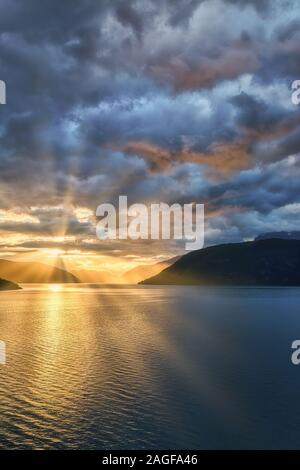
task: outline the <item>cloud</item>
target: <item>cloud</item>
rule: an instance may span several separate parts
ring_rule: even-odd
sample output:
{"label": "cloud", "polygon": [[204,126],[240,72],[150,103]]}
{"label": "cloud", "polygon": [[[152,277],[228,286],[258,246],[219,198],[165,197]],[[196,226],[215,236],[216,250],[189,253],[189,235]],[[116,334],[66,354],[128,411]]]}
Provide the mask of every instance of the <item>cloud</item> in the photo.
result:
{"label": "cloud", "polygon": [[255,50],[252,50],[251,45],[239,43],[241,44],[233,44],[223,50],[219,49],[217,57],[199,57],[199,59],[190,60],[179,57],[171,57],[170,59],[162,58],[161,62],[150,65],[149,70],[152,75],[162,81],[170,84],[176,91],[189,90],[195,90],[203,88],[210,88],[216,84],[219,80],[229,80],[246,73],[252,73],[259,68],[260,63]]}
{"label": "cloud", "polygon": [[[205,202],[209,216],[210,240],[237,240],[247,237],[273,222],[277,226],[281,216],[294,227],[286,212],[279,210],[299,200],[300,112],[290,102],[290,86],[293,79],[299,79],[299,31],[300,15],[297,1],[291,1],[287,10],[283,2],[262,0],[189,0],[185,2],[174,0],[109,1],[73,0],[71,9],[59,0],[29,1],[3,0],[0,6],[0,78],[7,83],[7,104],[1,108],[0,189],[1,210],[25,213],[30,219],[0,220],[1,237],[22,237],[22,243],[37,243],[36,238],[64,233],[82,243],[94,234],[93,220],[83,221],[77,218],[74,207],[88,209],[93,212],[101,202],[116,202],[119,194],[127,194],[131,201],[192,201]],[[124,245],[124,252],[131,249]]]}
{"label": "cloud", "polygon": [[139,156],[145,159],[149,164],[152,171],[157,172],[168,170],[173,166],[186,162],[191,162],[207,166],[211,169],[210,173],[213,174],[212,170],[215,170],[215,174],[226,175],[234,171],[241,170],[249,165],[247,152],[242,143],[220,144],[212,146],[209,152],[205,153],[195,152],[184,148],[179,151],[174,151],[158,147],[149,143],[148,142],[128,142],[122,149],[122,151],[129,154]]}

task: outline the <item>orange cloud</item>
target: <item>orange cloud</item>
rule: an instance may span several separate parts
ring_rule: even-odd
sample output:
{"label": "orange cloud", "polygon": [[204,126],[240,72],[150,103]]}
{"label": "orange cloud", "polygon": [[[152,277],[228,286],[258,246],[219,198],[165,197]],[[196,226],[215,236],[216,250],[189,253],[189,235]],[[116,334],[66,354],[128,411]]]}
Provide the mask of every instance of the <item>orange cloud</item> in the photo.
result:
{"label": "orange cloud", "polygon": [[208,168],[208,173],[212,176],[225,175],[249,167],[249,157],[247,153],[247,146],[245,142],[239,142],[228,144],[217,144],[212,146],[207,153],[192,151],[186,148],[176,151],[165,149],[145,141],[130,141],[120,149],[125,153],[138,155],[143,158],[149,163],[150,167],[153,172],[164,171],[179,163],[190,162],[206,165]]}

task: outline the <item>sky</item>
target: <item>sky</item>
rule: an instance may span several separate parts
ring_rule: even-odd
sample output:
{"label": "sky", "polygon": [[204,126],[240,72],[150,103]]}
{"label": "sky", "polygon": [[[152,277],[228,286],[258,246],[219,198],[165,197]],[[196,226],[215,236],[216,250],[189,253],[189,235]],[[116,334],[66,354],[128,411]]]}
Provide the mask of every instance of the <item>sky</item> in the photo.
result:
{"label": "sky", "polygon": [[300,78],[300,6],[298,0],[140,0],[114,1],[76,0],[65,2],[58,0],[0,0],[0,79],[6,82],[8,103],[0,106],[0,257],[10,259],[33,259],[55,264],[62,259],[70,267],[123,272],[136,265],[153,263],[185,252],[182,243],[155,241],[99,241],[95,235],[96,209],[99,204],[109,202],[117,204],[119,195],[128,195],[128,202],[205,203],[205,245],[250,240],[264,231],[299,230],[300,190],[300,112],[291,100],[291,83]]}

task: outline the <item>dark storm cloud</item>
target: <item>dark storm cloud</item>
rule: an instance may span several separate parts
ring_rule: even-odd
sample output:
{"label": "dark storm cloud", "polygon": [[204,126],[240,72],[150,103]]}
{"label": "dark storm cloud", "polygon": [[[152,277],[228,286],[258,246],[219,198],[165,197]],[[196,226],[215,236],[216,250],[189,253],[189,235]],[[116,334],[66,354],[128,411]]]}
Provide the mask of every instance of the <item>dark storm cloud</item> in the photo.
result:
{"label": "dark storm cloud", "polygon": [[264,12],[269,9],[270,5],[272,4],[271,0],[225,0],[229,3],[231,3],[237,5],[241,7],[244,7],[249,5],[254,7],[257,11],[262,12]]}
{"label": "dark storm cloud", "polygon": [[237,124],[251,130],[256,130],[262,132],[270,132],[274,126],[282,121],[284,117],[291,114],[284,111],[276,102],[273,104],[268,103],[256,98],[245,93],[241,93],[230,100],[236,107],[238,109]]}
{"label": "dark storm cloud", "polygon": [[143,16],[137,12],[137,11],[130,2],[128,3],[123,2],[121,3],[117,3],[116,8],[116,15],[118,19],[122,24],[126,26],[128,25],[135,31],[136,35],[140,38],[143,30]]}
{"label": "dark storm cloud", "polygon": [[15,0],[2,0],[0,7],[0,78],[7,82],[8,104],[0,109],[0,195],[2,208],[18,207],[39,218],[39,224],[0,222],[0,230],[26,234],[52,234],[59,231],[62,219],[67,233],[80,237],[92,234],[93,226],[78,221],[67,208],[60,213],[36,213],[32,206],[59,206],[70,203],[94,210],[100,202],[116,201],[118,194],[128,194],[130,200],[196,200],[206,203],[211,214],[221,214],[222,222],[232,237],[247,236],[245,218],[236,232],[229,230],[230,221],[238,222],[231,212],[267,214],[300,198],[297,186],[298,160],[288,160],[300,152],[299,108],[291,106],[289,86],[294,78],[300,78],[299,55],[299,31],[300,15],[296,2],[286,2],[261,0],[189,0],[185,2],[167,0],[113,1],[75,0],[69,3],[53,0],[19,2]]}

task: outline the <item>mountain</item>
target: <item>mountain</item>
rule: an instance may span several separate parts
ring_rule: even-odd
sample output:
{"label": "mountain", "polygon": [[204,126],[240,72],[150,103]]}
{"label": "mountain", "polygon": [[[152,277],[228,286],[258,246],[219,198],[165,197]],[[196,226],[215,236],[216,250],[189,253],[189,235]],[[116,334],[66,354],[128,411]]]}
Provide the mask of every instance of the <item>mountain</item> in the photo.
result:
{"label": "mountain", "polygon": [[13,290],[20,290],[21,288],[16,284],[12,282],[8,281],[4,279],[0,279],[0,291]]}
{"label": "mountain", "polygon": [[129,284],[136,284],[146,278],[154,276],[158,274],[163,270],[175,263],[180,257],[178,256],[170,259],[153,264],[149,265],[141,265],[134,268],[128,271],[122,276],[124,281]]}
{"label": "mountain", "polygon": [[282,231],[278,232],[268,232],[260,235],[255,238],[256,241],[269,239],[273,239],[275,238],[280,239],[299,240],[300,240],[300,231]]}
{"label": "mountain", "polygon": [[243,286],[300,286],[300,241],[294,240],[269,239],[240,243],[214,246],[191,252],[183,256],[173,265],[163,271],[158,275],[145,280],[141,284],[173,284]]}
{"label": "mountain", "polygon": [[122,279],[121,279],[117,276],[113,275],[113,274],[102,271],[90,270],[86,270],[80,269],[82,270],[72,270],[72,274],[73,274],[81,281],[79,282],[88,283],[98,283],[109,284],[122,283]]}
{"label": "mountain", "polygon": [[81,282],[88,283],[115,284],[136,284],[146,278],[157,274],[167,267],[168,267],[180,258],[176,257],[171,259],[150,265],[141,265],[134,268],[126,272],[122,275],[113,274],[104,271],[90,270],[72,270],[72,274],[74,274]]}
{"label": "mountain", "polygon": [[80,282],[79,279],[70,273],[62,269],[44,264],[35,262],[20,262],[4,260],[0,260],[0,278],[4,278],[16,283],[76,283]]}

